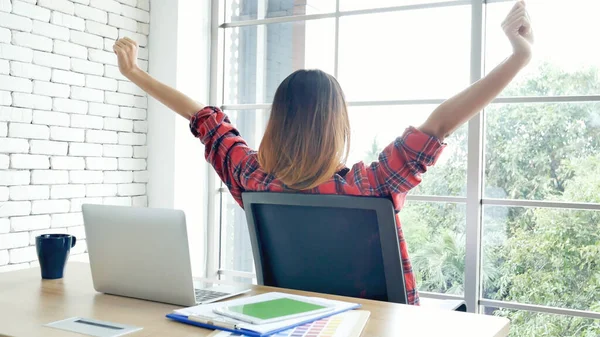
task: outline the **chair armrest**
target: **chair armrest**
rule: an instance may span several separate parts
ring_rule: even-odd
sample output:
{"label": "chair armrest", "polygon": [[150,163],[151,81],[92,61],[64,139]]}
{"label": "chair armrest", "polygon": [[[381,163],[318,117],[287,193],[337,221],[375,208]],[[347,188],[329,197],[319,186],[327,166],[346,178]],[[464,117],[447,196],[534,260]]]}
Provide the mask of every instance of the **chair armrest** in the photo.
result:
{"label": "chair armrest", "polygon": [[466,304],[464,300],[442,300],[438,299],[426,298],[420,297],[420,306],[429,309],[437,309],[451,311],[455,311],[466,312]]}

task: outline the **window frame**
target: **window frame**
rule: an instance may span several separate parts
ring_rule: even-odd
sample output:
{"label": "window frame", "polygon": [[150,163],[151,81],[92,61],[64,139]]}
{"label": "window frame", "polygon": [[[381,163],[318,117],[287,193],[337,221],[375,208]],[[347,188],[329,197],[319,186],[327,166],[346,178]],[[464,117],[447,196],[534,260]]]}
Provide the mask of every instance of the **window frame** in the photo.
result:
{"label": "window frame", "polygon": [[[486,299],[482,297],[480,273],[481,261],[483,217],[483,205],[557,208],[600,211],[600,204],[573,202],[566,202],[486,198],[483,196],[485,148],[484,144],[485,128],[485,109],[469,121],[468,125],[466,197],[448,196],[408,195],[406,200],[429,202],[458,203],[466,205],[466,244],[464,296],[425,292],[420,292],[421,296],[439,299],[464,299],[470,312],[481,313],[484,307],[493,307],[595,319],[600,319],[600,312],[588,311]],[[259,9],[257,19],[231,22],[226,21],[225,0],[211,0],[211,51],[210,74],[210,99],[212,104],[220,106],[224,110],[270,109],[270,104],[224,104],[224,82],[225,32],[228,28],[290,22],[306,21],[329,18],[335,18],[334,76],[338,77],[339,41],[339,25],[340,17],[348,16],[454,6],[471,6],[470,79],[472,84],[484,76],[485,48],[485,8],[486,4],[508,2],[512,0],[467,0],[445,1],[380,8],[345,11],[340,12],[340,0],[336,0],[335,12],[318,14],[265,18]],[[221,239],[223,193],[229,193],[215,174],[210,174],[208,181],[208,206],[207,275],[212,278],[225,276],[255,279],[255,274],[248,272],[220,269]],[[600,95],[589,96],[499,97],[490,104],[507,103],[533,103],[588,102],[600,101]],[[371,101],[349,101],[348,106],[376,106],[438,104],[444,102],[442,98],[430,99]]]}

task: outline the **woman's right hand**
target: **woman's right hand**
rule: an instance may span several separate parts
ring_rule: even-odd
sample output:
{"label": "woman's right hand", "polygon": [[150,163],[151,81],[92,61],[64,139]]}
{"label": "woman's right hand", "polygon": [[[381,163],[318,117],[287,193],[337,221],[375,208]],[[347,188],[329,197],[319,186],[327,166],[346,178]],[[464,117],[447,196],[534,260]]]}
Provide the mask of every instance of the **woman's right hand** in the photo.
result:
{"label": "woman's right hand", "polygon": [[130,38],[126,37],[121,39],[117,40],[113,47],[114,52],[117,56],[118,62],[118,66],[120,71],[124,76],[128,78],[134,73],[140,69],[138,66],[137,62],[138,44]]}

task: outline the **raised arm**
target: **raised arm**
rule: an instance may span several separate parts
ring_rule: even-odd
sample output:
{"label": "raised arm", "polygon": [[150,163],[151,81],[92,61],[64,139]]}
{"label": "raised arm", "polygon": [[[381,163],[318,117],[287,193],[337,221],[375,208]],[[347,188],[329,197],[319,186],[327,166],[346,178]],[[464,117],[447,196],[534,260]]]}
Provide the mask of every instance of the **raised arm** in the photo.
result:
{"label": "raised arm", "polygon": [[179,91],[160,82],[138,67],[137,62],[137,53],[138,47],[136,42],[128,38],[124,38],[118,40],[113,47],[118,59],[119,70],[123,75],[150,95],[183,117],[189,120],[204,107]]}
{"label": "raised arm", "polygon": [[522,68],[528,64],[531,58],[531,46],[533,42],[533,32],[524,1],[518,1],[514,6],[502,24],[502,28],[512,44],[513,54],[483,78],[455,96],[449,99],[436,108],[425,122],[419,129],[424,132],[442,139],[448,135],[479,112],[501,93],[504,88],[509,84]]}

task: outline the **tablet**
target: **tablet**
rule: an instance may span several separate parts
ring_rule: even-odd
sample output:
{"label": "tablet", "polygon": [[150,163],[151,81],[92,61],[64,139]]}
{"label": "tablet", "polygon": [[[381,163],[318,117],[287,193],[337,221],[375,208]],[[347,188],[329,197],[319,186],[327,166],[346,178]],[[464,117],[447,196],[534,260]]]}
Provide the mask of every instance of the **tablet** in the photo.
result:
{"label": "tablet", "polygon": [[333,310],[335,306],[334,304],[324,303],[311,299],[301,299],[284,297],[271,300],[246,304],[222,307],[214,309],[215,313],[219,314],[257,325],[262,324],[266,324],[284,320],[292,319],[304,316],[322,313]]}

